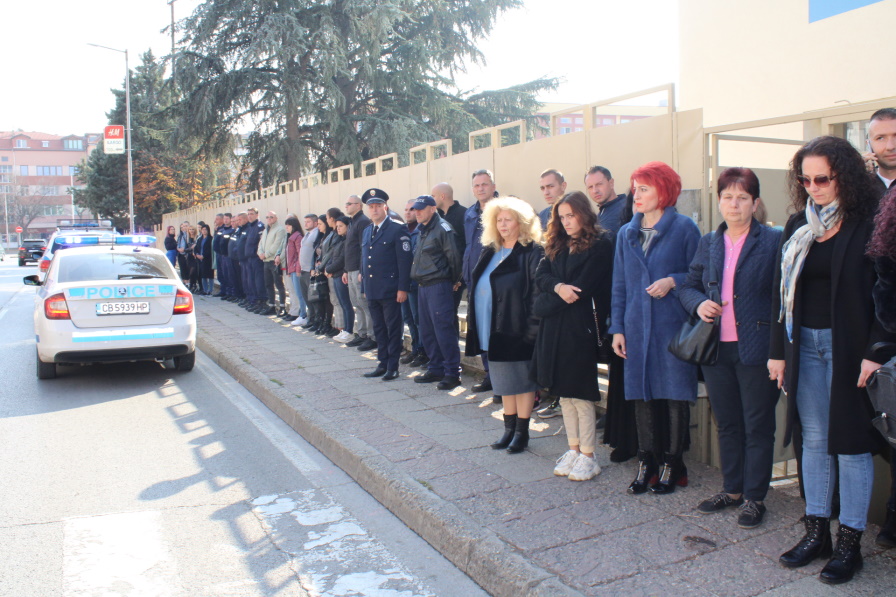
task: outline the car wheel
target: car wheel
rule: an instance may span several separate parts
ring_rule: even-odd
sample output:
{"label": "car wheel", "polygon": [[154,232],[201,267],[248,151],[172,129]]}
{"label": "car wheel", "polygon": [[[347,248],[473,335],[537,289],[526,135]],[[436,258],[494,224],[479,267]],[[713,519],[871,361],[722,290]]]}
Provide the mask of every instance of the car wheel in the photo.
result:
{"label": "car wheel", "polygon": [[193,370],[195,363],[195,350],[185,355],[177,357],[174,357],[174,363],[175,369],[181,372],[187,372]]}
{"label": "car wheel", "polygon": [[56,377],[56,364],[52,362],[48,363],[41,361],[39,354],[36,353],[36,370],[37,378],[42,380],[45,379],[52,379]]}
{"label": "car wheel", "polygon": [[26,265],[26,264],[25,260],[19,259],[18,263],[19,267],[22,267]]}

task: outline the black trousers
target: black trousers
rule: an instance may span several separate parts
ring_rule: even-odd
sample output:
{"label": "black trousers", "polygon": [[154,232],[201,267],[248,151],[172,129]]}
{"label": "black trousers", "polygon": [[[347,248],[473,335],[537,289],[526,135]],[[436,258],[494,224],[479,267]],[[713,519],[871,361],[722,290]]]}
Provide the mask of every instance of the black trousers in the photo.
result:
{"label": "black trousers", "polygon": [[769,379],[766,365],[749,366],[742,363],[739,356],[737,342],[721,342],[717,365],[702,367],[711,406],[717,423],[723,478],[723,491],[732,494],[743,494],[747,500],[760,501],[765,500],[772,474],[775,428],[775,407],[780,394],[775,382]]}
{"label": "black trousers", "polygon": [[263,261],[264,273],[264,282],[268,303],[274,306],[278,305],[275,295],[275,285],[280,297],[279,305],[283,306],[287,303],[286,294],[282,273],[280,266],[271,261]]}
{"label": "black trousers", "polygon": [[386,299],[368,299],[368,303],[374,330],[374,334],[377,340],[379,365],[384,367],[389,371],[397,371],[401,350],[403,331],[403,322],[401,312],[401,304],[393,297]]}

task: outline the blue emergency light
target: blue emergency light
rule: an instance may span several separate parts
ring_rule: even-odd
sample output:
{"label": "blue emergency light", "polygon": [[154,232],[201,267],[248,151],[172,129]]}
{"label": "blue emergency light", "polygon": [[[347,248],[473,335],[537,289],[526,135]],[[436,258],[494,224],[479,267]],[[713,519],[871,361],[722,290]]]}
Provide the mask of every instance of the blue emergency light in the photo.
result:
{"label": "blue emergency light", "polygon": [[91,235],[82,235],[78,236],[63,236],[56,239],[61,248],[67,248],[79,246],[114,245],[141,246],[145,247],[155,245],[156,241],[156,237],[148,235],[120,235],[116,236],[110,235],[97,236]]}

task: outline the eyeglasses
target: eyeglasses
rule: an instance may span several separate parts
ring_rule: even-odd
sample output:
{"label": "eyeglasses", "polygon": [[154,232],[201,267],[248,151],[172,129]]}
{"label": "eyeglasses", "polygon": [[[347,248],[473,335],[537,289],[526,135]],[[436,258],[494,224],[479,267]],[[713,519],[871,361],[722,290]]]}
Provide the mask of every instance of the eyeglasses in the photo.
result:
{"label": "eyeglasses", "polygon": [[271,219],[275,216],[266,216],[266,219]]}
{"label": "eyeglasses", "polygon": [[354,205],[358,205],[360,203],[348,202],[344,204],[346,207]]}
{"label": "eyeglasses", "polygon": [[837,177],[836,175],[832,176],[820,175],[822,176],[815,176],[813,180],[805,176],[797,176],[796,179],[804,188],[809,188],[813,182],[819,188],[827,188],[831,183],[831,181]]}

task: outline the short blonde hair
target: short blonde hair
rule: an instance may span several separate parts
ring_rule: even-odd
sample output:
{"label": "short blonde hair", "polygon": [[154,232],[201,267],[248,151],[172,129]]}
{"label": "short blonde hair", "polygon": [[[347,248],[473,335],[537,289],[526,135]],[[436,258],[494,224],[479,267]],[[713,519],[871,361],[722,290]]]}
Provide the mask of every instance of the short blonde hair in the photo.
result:
{"label": "short blonde hair", "polygon": [[497,229],[497,219],[499,214],[504,211],[510,212],[515,218],[519,225],[520,230],[518,242],[525,246],[532,242],[541,244],[543,236],[540,220],[531,205],[524,201],[515,197],[499,197],[488,201],[481,217],[483,229],[481,240],[483,246],[490,246],[497,251],[503,246],[502,238]]}

